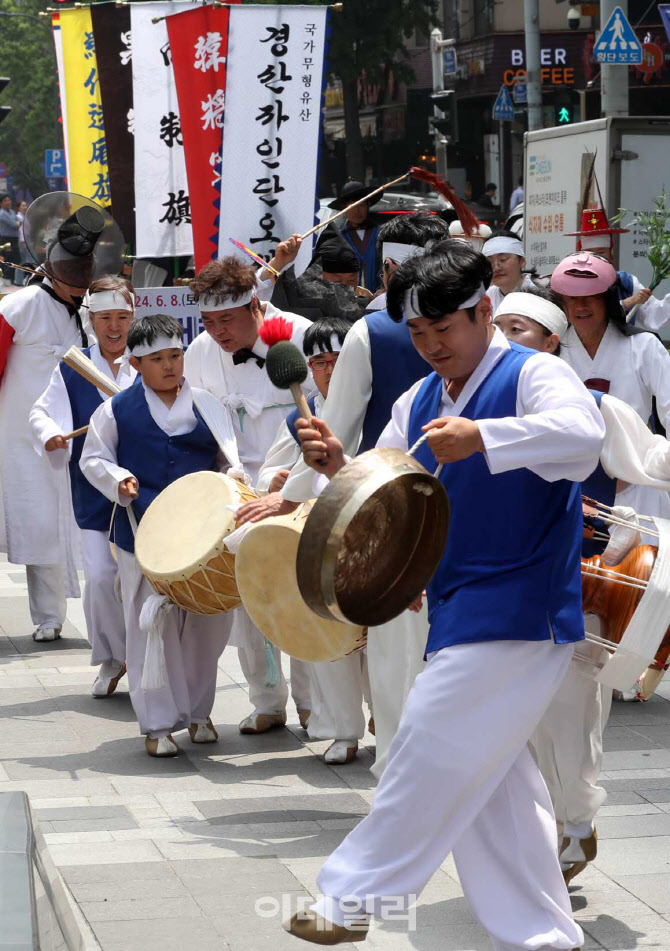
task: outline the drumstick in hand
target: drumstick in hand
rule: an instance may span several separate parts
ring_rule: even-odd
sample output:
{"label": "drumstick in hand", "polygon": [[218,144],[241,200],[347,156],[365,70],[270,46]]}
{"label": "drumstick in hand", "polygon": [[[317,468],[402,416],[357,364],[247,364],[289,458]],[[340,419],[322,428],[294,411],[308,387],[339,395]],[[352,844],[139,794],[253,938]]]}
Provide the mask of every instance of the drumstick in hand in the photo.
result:
{"label": "drumstick in hand", "polygon": [[88,425],[79,428],[74,431],[64,435],[62,438],[68,441],[81,435],[85,434],[88,430]]}
{"label": "drumstick in hand", "polygon": [[259,329],[259,335],[269,348],[265,367],[271,382],[279,389],[289,389],[300,414],[309,421],[313,417],[301,388],[308,375],[307,363],[302,353],[291,341],[293,330],[293,324],[282,317],[265,320]]}

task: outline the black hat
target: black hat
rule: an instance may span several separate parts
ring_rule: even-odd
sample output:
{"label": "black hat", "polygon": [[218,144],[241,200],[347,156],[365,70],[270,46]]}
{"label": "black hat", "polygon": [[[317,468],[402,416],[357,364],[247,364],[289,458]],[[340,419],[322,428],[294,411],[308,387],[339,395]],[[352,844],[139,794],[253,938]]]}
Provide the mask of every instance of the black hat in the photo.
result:
{"label": "black hat", "polygon": [[310,264],[318,262],[324,271],[332,273],[358,273],[360,269],[360,262],[358,256],[350,244],[346,241],[337,227],[333,223],[324,228],[316,244]]}
{"label": "black hat", "polygon": [[328,317],[340,317],[351,323],[363,316],[367,301],[358,298],[350,286],[324,281],[321,266],[318,262],[313,264],[297,278],[293,266],[286,268],[276,280],[271,300],[272,304],[280,310],[284,310],[301,315],[312,321]]}
{"label": "black hat", "polygon": [[86,287],[96,278],[121,272],[126,241],[110,212],[80,194],[65,192],[51,192],[41,196],[28,207],[23,226],[26,245],[35,262],[42,266],[49,276],[62,283],[81,288]]}
{"label": "black hat", "polygon": [[331,202],[328,207],[338,211],[343,209],[355,202],[368,196],[375,190],[374,186],[365,187],[361,182],[350,180],[343,187],[338,198]]}

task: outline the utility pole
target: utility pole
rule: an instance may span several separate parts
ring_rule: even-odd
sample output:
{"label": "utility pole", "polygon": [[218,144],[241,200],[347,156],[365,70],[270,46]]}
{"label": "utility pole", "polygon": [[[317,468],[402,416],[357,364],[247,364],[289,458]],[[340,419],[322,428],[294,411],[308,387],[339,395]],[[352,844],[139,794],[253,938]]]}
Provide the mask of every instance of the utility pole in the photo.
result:
{"label": "utility pole", "polygon": [[[629,67],[624,65],[608,65],[603,63],[600,67],[601,71],[601,113],[603,117],[624,116],[629,116]],[[607,24],[616,7],[620,7],[627,19],[628,15],[628,0],[600,0],[600,25],[601,29]]]}
{"label": "utility pole", "polygon": [[[443,40],[443,33],[438,27],[431,32],[430,42],[433,83],[433,110],[434,119],[439,121],[445,119],[445,114],[440,105],[441,97],[448,98],[451,92],[444,89],[444,74],[443,49],[456,45],[454,39]],[[446,180],[448,171],[447,154],[447,140],[444,133],[440,131],[435,124],[434,129],[434,135],[436,162],[436,174]],[[451,108],[455,108],[455,104],[451,103]]]}
{"label": "utility pole", "polygon": [[528,130],[532,131],[543,128],[540,49],[539,0],[524,0],[524,17],[526,64],[527,107],[528,119]]}

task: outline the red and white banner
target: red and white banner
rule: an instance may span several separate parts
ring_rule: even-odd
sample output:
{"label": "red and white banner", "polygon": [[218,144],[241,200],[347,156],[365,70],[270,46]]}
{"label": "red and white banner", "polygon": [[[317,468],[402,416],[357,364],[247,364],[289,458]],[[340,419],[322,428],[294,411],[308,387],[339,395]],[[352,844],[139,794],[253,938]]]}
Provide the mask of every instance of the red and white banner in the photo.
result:
{"label": "red and white banner", "polygon": [[[228,238],[234,237],[268,260],[281,240],[295,232],[305,232],[314,224],[321,125],[327,6],[244,5],[230,8],[226,96],[223,135],[219,255],[224,256],[236,252]],[[311,257],[311,242],[306,242],[298,257],[297,272]]]}
{"label": "red and white banner", "polygon": [[189,191],[196,270],[218,255],[222,133],[225,102],[228,46],[229,8],[207,6],[168,16],[166,20],[178,98]]}

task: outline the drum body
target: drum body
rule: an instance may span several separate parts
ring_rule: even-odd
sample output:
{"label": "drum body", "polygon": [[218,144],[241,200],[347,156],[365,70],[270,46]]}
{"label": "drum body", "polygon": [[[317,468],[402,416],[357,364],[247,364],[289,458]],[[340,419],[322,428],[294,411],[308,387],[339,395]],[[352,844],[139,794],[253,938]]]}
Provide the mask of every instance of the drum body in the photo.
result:
{"label": "drum body", "polygon": [[302,535],[297,560],[298,581],[304,600],[320,616],[365,626],[378,626],[400,615],[426,587],[438,565],[446,544],[449,522],[449,504],[445,487],[415,459],[398,449],[384,448],[371,450],[358,456],[335,475],[316,502]]}
{"label": "drum body", "polygon": [[312,662],[335,661],[365,647],[367,634],[364,628],[318,616],[305,603],[299,591],[296,574],[296,560],[301,534],[308,517],[308,506],[302,506],[297,512],[287,516],[270,517],[254,525],[243,539],[237,552],[235,565],[238,588],[244,606],[252,620],[263,634],[281,650],[301,660]]}
{"label": "drum body", "polygon": [[228,507],[256,498],[253,490],[228,476],[210,471],[203,471],[184,476],[165,488],[147,509],[139,525],[135,539],[135,553],[139,567],[154,589],[180,607],[195,614],[214,615],[232,610],[241,604],[235,580],[235,556],[224,547],[224,539],[235,527],[235,515]]}

